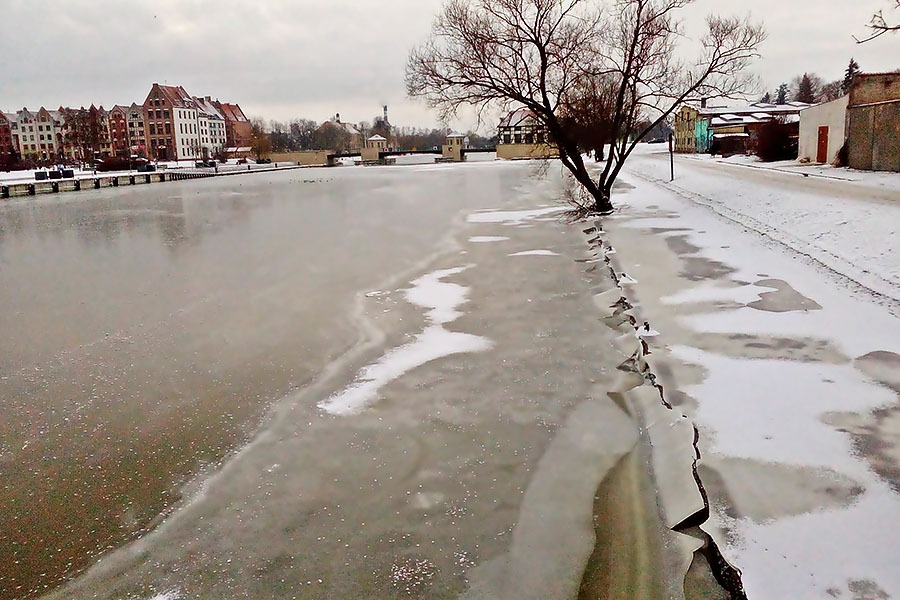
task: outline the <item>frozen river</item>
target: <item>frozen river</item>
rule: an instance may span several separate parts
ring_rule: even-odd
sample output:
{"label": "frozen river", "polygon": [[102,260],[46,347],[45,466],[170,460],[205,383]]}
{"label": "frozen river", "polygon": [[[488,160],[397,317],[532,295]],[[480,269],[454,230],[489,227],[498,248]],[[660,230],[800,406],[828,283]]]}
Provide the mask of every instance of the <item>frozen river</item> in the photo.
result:
{"label": "frozen river", "polygon": [[[5,204],[0,210],[0,470],[0,529],[0,597],[108,598],[569,598],[601,585],[651,597],[679,587],[685,573],[654,568],[672,559],[644,472],[639,430],[607,394],[616,375],[611,331],[598,324],[591,295],[606,284],[583,261],[588,249],[582,231],[557,219],[559,191],[548,178],[535,178],[528,163],[479,164],[307,170],[89,192]],[[708,576],[692,574],[696,589],[710,589]]]}

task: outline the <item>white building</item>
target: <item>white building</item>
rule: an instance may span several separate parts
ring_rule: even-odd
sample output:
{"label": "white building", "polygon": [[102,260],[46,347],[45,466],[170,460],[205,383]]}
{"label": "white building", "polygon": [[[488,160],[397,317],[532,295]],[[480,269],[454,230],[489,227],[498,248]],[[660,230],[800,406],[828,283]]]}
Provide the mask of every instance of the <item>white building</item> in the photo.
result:
{"label": "white building", "polygon": [[49,111],[42,107],[39,111],[33,113],[26,108],[8,116],[14,146],[21,157],[28,157],[40,160],[49,160],[58,156],[64,150],[63,121],[60,111]]}
{"label": "white building", "polygon": [[225,117],[216,107],[209,96],[202,98],[192,98],[197,108],[197,119],[199,148],[200,156],[204,158],[214,156],[226,148],[226,134]]}
{"label": "white building", "polygon": [[174,140],[178,159],[197,159],[200,155],[199,129],[198,122],[198,110],[192,98],[188,96],[182,99],[181,106],[173,108],[173,128]]}
{"label": "white building", "polygon": [[847,113],[849,101],[849,96],[844,96],[835,100],[804,109],[800,114],[798,153],[798,159],[805,162],[830,163],[834,162],[847,137],[846,131]]}

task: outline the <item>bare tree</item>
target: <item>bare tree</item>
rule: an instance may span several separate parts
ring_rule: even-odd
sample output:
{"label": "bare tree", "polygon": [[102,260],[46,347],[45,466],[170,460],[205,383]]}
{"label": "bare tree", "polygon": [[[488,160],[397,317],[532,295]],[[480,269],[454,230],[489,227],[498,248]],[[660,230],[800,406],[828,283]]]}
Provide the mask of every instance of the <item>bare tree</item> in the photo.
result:
{"label": "bare tree", "polygon": [[266,129],[265,120],[259,117],[255,117],[251,119],[251,131],[250,146],[253,154],[258,160],[269,154],[271,146],[271,142],[269,133]]}
{"label": "bare tree", "polygon": [[[884,16],[883,10],[880,10],[872,16],[868,26],[872,33],[867,37],[863,39],[859,39],[853,36],[857,43],[864,43],[872,40],[886,33],[900,31],[900,23],[889,23]],[[894,9],[900,9],[900,0],[892,0]]]}
{"label": "bare tree", "polygon": [[589,76],[575,82],[569,91],[563,95],[559,112],[561,125],[566,134],[573,138],[580,152],[593,152],[596,162],[604,160],[604,148],[615,140],[614,124],[612,118],[618,90],[617,82],[613,77]]}
{"label": "bare tree", "polygon": [[[675,47],[684,38],[675,14],[693,0],[528,0],[449,0],[434,22],[431,38],[410,53],[406,74],[407,92],[414,97],[423,97],[446,120],[463,104],[475,105],[481,116],[488,107],[506,109],[520,105],[532,110],[559,150],[560,160],[592,198],[591,211],[611,212],[611,188],[629,155],[646,131],[634,131],[635,123],[644,119],[648,130],[666,120],[678,104],[689,98],[732,97],[746,90],[750,82],[745,70],[765,36],[762,27],[741,19],[712,16],[707,19],[708,30],[699,41],[699,52],[692,62],[679,61]],[[599,178],[595,181],[585,166],[576,140],[562,124],[563,107],[580,82],[593,77],[613,79],[616,96],[609,115],[611,148]]]}

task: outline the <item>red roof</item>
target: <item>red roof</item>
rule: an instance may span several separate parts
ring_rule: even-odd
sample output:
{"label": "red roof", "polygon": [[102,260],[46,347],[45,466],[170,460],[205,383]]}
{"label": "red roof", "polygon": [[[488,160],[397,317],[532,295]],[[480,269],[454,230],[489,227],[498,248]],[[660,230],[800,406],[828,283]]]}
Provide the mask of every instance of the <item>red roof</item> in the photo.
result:
{"label": "red roof", "polygon": [[191,97],[183,87],[179,86],[173,86],[154,84],[159,89],[160,93],[173,107],[182,108],[192,108],[192,102]]}
{"label": "red roof", "polygon": [[220,110],[227,120],[237,122],[247,122],[249,121],[238,104],[234,104],[222,103],[217,101],[213,104]]}

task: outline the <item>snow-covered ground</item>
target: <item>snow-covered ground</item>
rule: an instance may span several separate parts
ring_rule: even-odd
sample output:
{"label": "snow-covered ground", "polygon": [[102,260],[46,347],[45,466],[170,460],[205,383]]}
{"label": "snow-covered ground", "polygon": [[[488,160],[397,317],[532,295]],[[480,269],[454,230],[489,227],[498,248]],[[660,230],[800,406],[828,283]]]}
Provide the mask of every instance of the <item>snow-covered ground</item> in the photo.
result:
{"label": "snow-covered ground", "polygon": [[900,175],[877,174],[865,181],[820,180],[696,159],[677,158],[675,183],[668,183],[668,156],[642,152],[631,159],[623,180],[635,187],[617,198],[619,213],[603,221],[605,240],[617,247],[613,266],[638,280],[630,289],[638,321],[648,320],[659,334],[648,340],[652,353],[648,359],[672,400],[699,428],[702,457],[698,471],[710,498],[714,518],[705,528],[715,537],[728,560],[741,569],[749,598],[887,598],[900,596],[900,573],[895,566],[900,547],[900,365],[900,257],[896,230],[900,227]]}
{"label": "snow-covered ground", "polygon": [[[896,306],[900,299],[900,173],[865,173],[827,167],[793,166],[778,163],[771,167],[758,163],[746,163],[751,158],[741,157],[739,163],[676,155],[674,182],[669,183],[669,155],[643,145],[628,163],[629,171],[647,180],[660,183],[683,197],[702,204],[719,214],[748,228],[761,233],[774,242],[785,245],[885,298]],[[802,177],[811,170],[820,172],[828,177]]]}
{"label": "snow-covered ground", "polygon": [[757,157],[750,155],[734,155],[726,158],[704,154],[689,154],[679,156],[679,159],[695,160],[742,166],[752,168],[776,171],[814,177],[820,177],[838,180],[859,182],[871,186],[897,189],[900,184],[898,174],[893,172],[865,171],[816,163],[803,163],[793,160],[770,162],[763,162]]}

